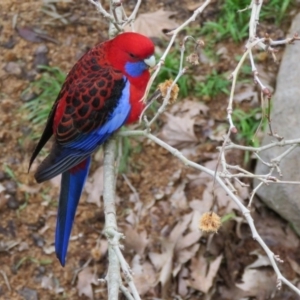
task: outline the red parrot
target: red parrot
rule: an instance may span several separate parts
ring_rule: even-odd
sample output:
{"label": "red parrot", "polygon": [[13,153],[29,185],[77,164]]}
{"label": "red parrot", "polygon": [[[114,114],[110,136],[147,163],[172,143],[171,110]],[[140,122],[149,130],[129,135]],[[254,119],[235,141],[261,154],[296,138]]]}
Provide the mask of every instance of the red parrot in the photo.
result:
{"label": "red parrot", "polygon": [[62,174],[57,217],[55,244],[56,254],[62,266],[64,266],[72,227],[77,207],[90,166],[91,154],[117,130],[123,125],[137,121],[145,105],[141,100],[150,77],[149,68],[155,66],[154,45],[150,39],[140,34],[134,33],[123,33],[110,40],[98,44],[86,53],[73,67],[67,77],[49,115],[44,131],[30,159],[29,168],[40,151],[53,134],[54,142],[50,153],[39,166],[35,174],[36,181],[40,183]]}

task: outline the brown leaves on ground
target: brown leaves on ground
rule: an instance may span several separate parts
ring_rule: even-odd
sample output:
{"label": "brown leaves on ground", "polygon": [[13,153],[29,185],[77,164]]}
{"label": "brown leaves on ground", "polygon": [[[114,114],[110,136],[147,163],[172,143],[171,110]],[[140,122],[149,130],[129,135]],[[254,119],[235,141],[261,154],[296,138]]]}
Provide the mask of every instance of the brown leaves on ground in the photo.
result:
{"label": "brown leaves on ground", "polygon": [[161,130],[160,137],[166,142],[172,146],[180,149],[185,148],[193,148],[197,142],[204,139],[202,137],[198,137],[195,132],[195,126],[199,126],[204,125],[205,116],[207,115],[209,108],[203,103],[190,100],[185,100],[185,101],[178,103],[171,108],[170,112],[165,113],[165,124]]}
{"label": "brown leaves on ground", "polygon": [[101,207],[101,201],[100,201],[103,194],[103,166],[101,166],[91,175],[86,183],[84,188],[88,195],[87,201],[88,203],[92,203],[97,205],[97,207]]}
{"label": "brown leaves on ground", "polygon": [[93,300],[94,298],[93,290],[92,285],[98,285],[99,283],[97,275],[95,271],[92,267],[87,267],[85,268],[79,272],[78,276],[77,287],[79,296],[86,295],[89,299]]}
{"label": "brown leaves on ground", "polygon": [[189,286],[204,293],[208,293],[214,282],[214,280],[219,269],[223,256],[222,254],[217,257],[212,261],[208,261],[203,255],[203,253],[199,253],[197,257],[192,258],[191,265],[193,266],[192,268],[191,277],[188,281],[188,286]]}
{"label": "brown leaves on ground", "polygon": [[[157,289],[161,291],[161,296],[169,300],[170,286],[176,286],[176,295],[184,299],[199,297],[199,293],[205,294],[209,300],[213,293],[218,299],[240,299],[244,297],[256,297],[262,299],[269,297],[276,288],[276,284],[267,257],[263,255],[258,244],[252,240],[251,234],[243,219],[238,216],[239,210],[237,205],[228,196],[220,186],[207,174],[187,169],[168,153],[162,152],[158,154],[160,148],[150,142],[144,141],[143,146],[143,152],[136,158],[143,156],[144,162],[143,166],[137,164],[140,176],[128,177],[134,187],[138,187],[137,191],[138,195],[131,194],[130,198],[133,204],[127,212],[126,224],[121,226],[126,236],[125,243],[126,254],[131,258],[131,264],[134,268],[136,273],[135,281],[142,296],[157,296]],[[209,148],[206,152],[199,141],[210,139],[210,134],[201,137],[197,131],[197,125],[206,122],[209,118],[209,110],[206,105],[190,100],[186,100],[174,105],[164,116],[165,123],[160,133],[160,137],[182,151],[189,153],[189,148],[193,148],[192,156],[207,160],[202,164],[213,171],[218,167],[218,155],[214,155]],[[213,202],[215,211],[225,220],[217,234],[209,234],[199,231],[199,221],[202,214],[211,211]],[[241,187],[238,183],[233,182],[238,198],[245,204],[249,197],[249,191],[247,187]],[[277,226],[272,226],[264,232],[272,231],[271,240],[283,240]],[[152,185],[147,185],[150,174],[159,174],[158,180],[151,180]],[[291,258],[292,272],[298,272],[298,264]],[[145,205],[148,197],[152,198],[151,205]],[[211,123],[210,132],[214,132],[215,124]],[[154,160],[150,160],[151,152],[156,153]],[[296,251],[297,243],[289,246]],[[255,215],[258,225],[260,221],[259,217]],[[234,163],[240,164],[240,160]]]}
{"label": "brown leaves on ground", "polygon": [[[162,30],[167,30],[169,31],[174,29],[179,25],[173,20],[169,18],[175,14],[175,12],[165,11],[162,9],[154,12],[148,13],[139,14],[135,21],[134,26],[135,31],[149,37],[157,37],[155,38],[167,37]],[[130,25],[125,28],[125,31],[131,31]]]}

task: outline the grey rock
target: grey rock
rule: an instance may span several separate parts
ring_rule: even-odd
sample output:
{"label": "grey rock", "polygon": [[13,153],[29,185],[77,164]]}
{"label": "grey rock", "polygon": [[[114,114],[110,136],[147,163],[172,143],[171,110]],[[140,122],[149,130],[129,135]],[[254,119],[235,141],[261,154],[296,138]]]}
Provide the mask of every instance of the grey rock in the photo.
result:
{"label": "grey rock", "polygon": [[[278,75],[277,80],[276,92],[273,98],[273,107],[271,115],[272,129],[286,140],[300,138],[300,87],[299,83],[300,75],[300,65],[299,61],[300,55],[300,44],[298,40],[293,45],[287,45],[283,56]],[[271,208],[288,221],[292,223],[297,233],[300,235],[300,185],[282,184],[269,184],[271,185],[261,187],[258,191],[257,195]],[[281,180],[300,181],[300,149],[297,147],[279,163],[282,174]],[[258,154],[264,161],[269,162],[274,158],[286,151],[290,146],[285,147],[275,147],[264,151]],[[300,14],[298,14],[293,21],[289,34],[290,36],[299,31],[300,25]],[[255,174],[269,174],[270,168],[258,161]],[[265,145],[275,140],[275,138],[271,137],[266,134],[262,144]],[[255,181],[256,186],[259,181]]]}
{"label": "grey rock", "polygon": [[24,289],[19,290],[19,294],[26,300],[38,300],[38,295],[37,291],[26,287],[22,288]]}
{"label": "grey rock", "polygon": [[49,64],[49,60],[47,56],[48,50],[47,46],[44,44],[39,46],[38,47],[36,50],[34,55],[33,68],[38,70],[38,66],[48,66]]}
{"label": "grey rock", "polygon": [[31,91],[27,91],[21,94],[21,100],[24,102],[28,102],[36,98],[37,98],[38,95],[35,93]]}
{"label": "grey rock", "polygon": [[12,180],[8,180],[10,181],[5,182],[4,187],[5,185],[6,192],[9,194],[15,194],[17,190],[18,186],[16,182]]}
{"label": "grey rock", "polygon": [[18,209],[20,205],[19,201],[13,196],[11,195],[7,195],[8,199],[7,203],[7,207],[14,210]]}
{"label": "grey rock", "polygon": [[19,76],[19,78],[22,74],[22,69],[20,65],[16,62],[8,62],[5,66],[4,68],[7,73],[13,75]]}
{"label": "grey rock", "polygon": [[0,181],[2,181],[8,178],[7,177],[7,176],[5,172],[1,170],[0,171]]}
{"label": "grey rock", "polygon": [[44,238],[38,234],[37,233],[33,233],[32,235],[32,239],[33,239],[35,245],[38,247],[42,248],[45,244]]}

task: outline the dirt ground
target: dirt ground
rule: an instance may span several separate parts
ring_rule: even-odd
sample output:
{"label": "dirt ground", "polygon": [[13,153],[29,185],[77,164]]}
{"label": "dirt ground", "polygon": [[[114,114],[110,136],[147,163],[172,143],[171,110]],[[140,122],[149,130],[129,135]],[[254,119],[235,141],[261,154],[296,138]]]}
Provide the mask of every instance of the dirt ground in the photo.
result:
{"label": "dirt ground", "polygon": [[[68,253],[66,267],[62,267],[56,259],[53,246],[59,185],[57,180],[37,185],[34,180],[33,172],[46,153],[41,154],[28,174],[28,162],[36,142],[32,137],[32,131],[43,129],[34,127],[26,119],[26,110],[22,107],[27,100],[21,94],[32,81],[41,76],[36,67],[41,62],[61,68],[66,73],[84,52],[98,42],[107,39],[107,23],[99,17],[93,6],[86,1],[53,3],[31,0],[22,2],[15,0],[1,0],[0,5],[0,160],[2,167],[0,171],[0,299],[43,299],[106,299],[106,283],[98,282],[96,278],[105,278],[107,267],[107,243],[103,234],[104,218],[100,200],[101,187],[100,180],[103,175],[101,150],[96,153],[85,192],[79,205]],[[218,192],[218,214],[229,218],[216,235],[208,235],[198,231],[198,221],[201,213],[209,211],[212,200],[209,195],[212,185],[211,179],[186,167],[165,150],[144,139],[130,139],[131,153],[127,160],[127,173],[119,175],[117,185],[118,220],[120,229],[126,235],[124,253],[134,272],[135,280],[143,299],[298,299],[295,293],[283,286],[282,290],[276,290],[276,278],[260,246],[252,239],[250,231],[237,209],[222,191]],[[190,97],[175,104],[168,112],[175,118],[165,115],[160,120],[155,133],[199,163],[213,167],[218,159],[214,148],[221,144],[215,133],[219,131],[220,137],[226,121],[226,98],[218,97],[204,104]],[[259,232],[270,248],[285,261],[279,266],[284,275],[295,284],[299,286],[300,263],[299,240],[288,224],[256,199],[252,211]],[[186,1],[144,1],[140,12],[154,12],[159,8],[176,11],[175,21],[179,23],[191,15],[194,2]],[[236,65],[229,58],[237,46],[229,40],[224,46],[227,50],[227,56],[221,63],[225,73]],[[182,120],[195,131],[190,138],[186,138],[188,127],[178,129],[175,125]],[[243,164],[243,153],[235,152],[230,155],[232,163]],[[277,65],[268,70],[270,84],[274,87]],[[241,189],[241,199],[246,203],[249,198],[249,189]],[[178,140],[174,141],[170,137],[171,130],[178,132]],[[188,121],[196,112],[200,116],[191,125]],[[62,17],[56,20],[48,11],[57,13]],[[128,1],[128,10],[134,6],[134,1]]]}

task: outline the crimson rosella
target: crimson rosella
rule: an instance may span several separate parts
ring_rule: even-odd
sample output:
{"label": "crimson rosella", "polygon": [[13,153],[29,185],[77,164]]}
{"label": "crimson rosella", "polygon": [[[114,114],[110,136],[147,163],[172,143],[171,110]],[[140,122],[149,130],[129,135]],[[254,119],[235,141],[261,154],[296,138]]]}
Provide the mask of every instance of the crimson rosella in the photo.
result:
{"label": "crimson rosella", "polygon": [[62,173],[60,194],[59,198],[56,229],[55,244],[56,254],[62,266],[64,266],[72,227],[77,207],[90,166],[91,154],[117,130],[123,125],[136,121],[144,108],[144,104],[141,100],[145,91],[150,75],[148,68],[155,66],[154,46],[151,40],[144,36],[136,33],[123,33],[114,38],[99,44],[87,52],[74,66],[68,75],[56,100],[49,115],[44,131],[30,159],[30,167],[40,151],[53,134],[55,139],[50,153],[39,166],[35,174],[35,178],[38,183],[48,180]]}

